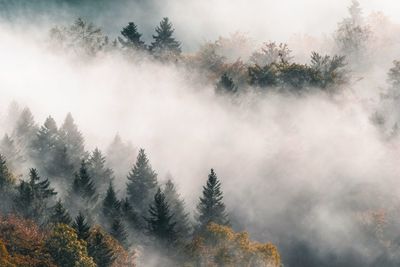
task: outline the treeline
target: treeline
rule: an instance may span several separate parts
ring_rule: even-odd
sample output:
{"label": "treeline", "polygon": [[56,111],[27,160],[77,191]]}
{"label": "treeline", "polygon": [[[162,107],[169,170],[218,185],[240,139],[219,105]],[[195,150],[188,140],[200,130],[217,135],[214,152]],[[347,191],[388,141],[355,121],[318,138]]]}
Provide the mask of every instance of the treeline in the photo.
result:
{"label": "treeline", "polygon": [[202,77],[215,86],[216,92],[233,94],[252,90],[267,91],[272,90],[298,93],[313,90],[322,90],[335,93],[342,85],[348,84],[350,78],[346,58],[351,58],[356,64],[363,55],[364,43],[368,40],[363,34],[364,30],[354,18],[361,16],[361,10],[351,10],[351,18],[343,20],[336,34],[336,39],[339,55],[322,55],[316,52],[312,52],[309,64],[295,63],[291,55],[291,51],[286,44],[277,44],[273,42],[265,42],[261,48],[249,53],[249,42],[246,36],[236,33],[227,38],[220,37],[217,41],[204,43],[196,53],[182,53],[181,44],[174,36],[174,27],[168,18],[164,18],[155,29],[152,42],[148,45],[144,42],[136,24],[131,22],[121,29],[120,34],[116,39],[112,40],[107,36],[95,25],[80,18],[71,25],[52,28],[50,32],[50,45],[57,50],[72,52],[82,58],[92,57],[104,53],[120,53],[128,59],[137,62],[145,58],[152,58],[161,62],[175,64],[191,70]]}
{"label": "treeline", "polygon": [[[280,266],[280,258],[276,248],[271,244],[262,244],[250,241],[247,233],[236,233],[231,229],[228,215],[223,199],[223,193],[220,181],[212,168],[200,195],[194,219],[192,219],[171,177],[164,183],[158,182],[158,175],[153,169],[144,149],[140,149],[136,159],[126,177],[126,189],[119,195],[114,187],[115,178],[112,166],[107,163],[106,158],[99,149],[89,152],[85,150],[84,139],[70,113],[59,128],[52,117],[48,117],[42,126],[38,127],[29,109],[25,108],[20,113],[11,133],[5,135],[0,145],[0,192],[2,197],[0,207],[0,247],[3,251],[0,255],[1,260],[12,266],[134,266],[138,249],[142,255],[154,253],[160,258],[160,266],[226,266],[264,266],[268,264]],[[114,141],[108,151],[115,154],[119,147]],[[31,165],[28,174],[17,175]],[[16,116],[17,110],[11,113]]]}

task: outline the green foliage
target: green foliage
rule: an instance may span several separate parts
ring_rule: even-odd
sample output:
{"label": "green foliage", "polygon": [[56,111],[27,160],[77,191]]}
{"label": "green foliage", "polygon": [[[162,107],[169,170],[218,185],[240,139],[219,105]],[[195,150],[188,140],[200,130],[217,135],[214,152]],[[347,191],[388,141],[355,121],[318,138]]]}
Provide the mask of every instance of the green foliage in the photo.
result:
{"label": "green foliage", "polygon": [[163,245],[173,245],[177,240],[177,234],[175,228],[176,223],[173,219],[174,215],[170,211],[169,205],[167,201],[163,192],[159,188],[154,197],[154,201],[152,205],[150,205],[148,218],[145,220],[149,223],[147,228],[150,234],[157,239],[157,243],[159,241],[163,243]]}
{"label": "green foliage", "polygon": [[70,224],[72,220],[68,212],[64,207],[60,199],[59,199],[54,207],[53,206],[52,212],[50,216],[49,222],[54,224],[58,224],[60,223],[69,225]]}
{"label": "green foliage", "polygon": [[91,257],[87,254],[86,242],[82,240],[79,240],[77,235],[74,230],[70,227],[64,224],[57,224],[54,228],[46,243],[46,247],[58,266],[63,267],[96,267],[96,265]]}
{"label": "green foliage", "polygon": [[154,42],[152,42],[149,48],[152,53],[157,57],[163,57],[161,58],[172,56],[178,56],[181,52],[181,47],[180,49],[181,44],[173,37],[174,30],[172,25],[166,16],[155,29],[157,35],[153,35]]}
{"label": "green foliage", "polygon": [[291,55],[290,55],[292,51],[289,48],[287,44],[281,43],[278,45],[274,42],[270,42],[268,43],[264,43],[262,47],[259,50],[254,52],[250,58],[250,63],[251,61],[254,65],[263,66],[269,65],[273,63],[279,63],[286,62],[288,63],[293,59]]}
{"label": "green foliage", "polygon": [[18,210],[23,216],[27,218],[31,218],[37,220],[43,220],[44,215],[47,210],[48,202],[49,199],[57,194],[54,189],[50,187],[50,183],[47,179],[42,181],[36,170],[32,168],[29,175],[29,181],[22,181],[18,187],[18,193],[15,200],[15,203]]}
{"label": "green foliage", "polygon": [[113,219],[110,231],[110,234],[123,245],[126,245],[128,235],[125,229],[124,223],[123,222],[119,216],[118,216]]}
{"label": "green foliage", "polygon": [[156,191],[157,185],[157,175],[152,168],[146,155],[144,149],[140,149],[136,162],[133,168],[127,177],[128,181],[127,188],[127,194],[131,204],[135,211],[144,215]]}
{"label": "green foliage", "polygon": [[79,168],[79,173],[75,174],[75,178],[73,182],[72,189],[73,197],[79,197],[83,200],[88,201],[88,202],[93,201],[97,198],[95,185],[91,177],[90,177],[84,160],[82,160],[80,170]]}
{"label": "green foliage", "polygon": [[21,113],[15,125],[12,136],[15,141],[16,141],[16,145],[20,148],[25,155],[30,156],[31,148],[32,143],[36,135],[37,127],[32,114],[29,108],[25,108]]}
{"label": "green foliage", "polygon": [[109,220],[115,218],[115,217],[120,215],[121,203],[118,199],[115,192],[112,182],[110,182],[109,185],[106,195],[106,196],[103,201],[103,213],[105,217]]}
{"label": "green foliage", "polygon": [[90,226],[86,221],[86,219],[84,215],[83,215],[80,211],[78,215],[75,219],[72,225],[72,227],[75,231],[77,235],[77,237],[81,240],[86,240],[89,236]]}
{"label": "green foliage", "polygon": [[4,192],[11,189],[9,188],[14,185],[14,178],[11,172],[9,171],[6,160],[3,155],[0,154],[0,192]]}
{"label": "green foliage", "polygon": [[122,29],[121,34],[124,38],[118,37],[119,42],[121,43],[122,47],[130,49],[145,49],[146,47],[145,43],[141,40],[141,36],[143,35],[138,32],[136,24],[132,22],[129,22],[127,26]]}
{"label": "green foliage", "polygon": [[15,172],[21,170],[24,163],[25,163],[25,159],[16,145],[13,139],[7,134],[5,134],[0,144],[0,150],[2,154],[7,160],[8,165],[11,171]]}
{"label": "green foliage", "polygon": [[230,224],[225,210],[225,205],[222,200],[223,198],[223,193],[221,190],[221,184],[216,174],[212,168],[206,184],[203,188],[202,198],[200,196],[200,201],[197,207],[198,215],[198,226],[200,230],[204,229],[211,221],[218,224],[225,225]]}

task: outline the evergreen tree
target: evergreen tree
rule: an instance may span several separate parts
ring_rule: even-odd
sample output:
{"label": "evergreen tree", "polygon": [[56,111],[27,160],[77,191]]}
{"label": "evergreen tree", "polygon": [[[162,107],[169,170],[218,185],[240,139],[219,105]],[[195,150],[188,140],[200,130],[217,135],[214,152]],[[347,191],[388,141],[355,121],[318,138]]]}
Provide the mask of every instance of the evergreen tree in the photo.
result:
{"label": "evergreen tree", "polygon": [[60,140],[65,147],[67,152],[69,156],[70,162],[73,164],[74,168],[77,168],[82,158],[86,156],[84,148],[84,139],[73,119],[71,113],[68,113],[66,119],[61,127],[59,132],[60,136]]}
{"label": "evergreen tree", "polygon": [[180,238],[188,238],[190,235],[191,229],[189,221],[189,214],[185,210],[185,205],[184,200],[180,198],[180,196],[177,192],[175,185],[170,177],[170,179],[168,179],[163,192],[165,196],[166,200],[170,207],[171,212],[174,216],[175,222],[176,220],[175,230],[177,234]]}
{"label": "evergreen tree", "polygon": [[105,234],[99,229],[94,229],[96,230],[91,231],[90,235],[87,241],[88,245],[88,252],[89,256],[93,258],[94,261],[98,267],[107,267],[112,266],[116,258],[115,254],[112,248],[106,240]]}
{"label": "evergreen tree", "polygon": [[221,77],[216,86],[217,93],[218,92],[222,93],[226,92],[229,93],[233,93],[237,92],[237,87],[233,81],[232,78],[227,75],[227,73],[224,73]]}
{"label": "evergreen tree", "polygon": [[55,164],[54,159],[55,150],[57,145],[58,139],[58,129],[55,121],[50,115],[46,120],[43,126],[42,125],[37,133],[32,145],[33,153],[33,159],[36,163],[36,166],[40,166],[41,173],[51,177],[57,175],[57,171],[58,170],[54,169]]}
{"label": "evergreen tree", "polygon": [[159,240],[159,241],[164,242],[164,245],[169,244],[173,244],[177,239],[177,235],[175,229],[176,222],[172,221],[173,215],[170,211],[168,202],[167,202],[164,194],[163,194],[159,188],[154,197],[154,201],[152,205],[150,205],[148,218],[145,220],[149,223],[147,228],[150,234]]}
{"label": "evergreen tree", "polygon": [[14,183],[14,179],[13,176],[9,170],[5,158],[1,153],[0,155],[0,192],[4,193],[4,192],[8,191],[12,187]]}
{"label": "evergreen tree", "polygon": [[142,34],[138,32],[136,24],[132,22],[129,22],[127,26],[122,29],[121,34],[124,38],[118,37],[119,42],[121,43],[122,47],[130,49],[145,49],[145,44],[141,39]]}
{"label": "evergreen tree", "polygon": [[138,214],[135,212],[129,202],[128,198],[126,198],[121,201],[121,212],[123,217],[130,227],[137,230],[138,229],[141,227],[140,223],[138,218],[139,218]]}
{"label": "evergreen tree", "polygon": [[125,246],[126,245],[126,241],[128,236],[124,226],[123,222],[120,217],[121,216],[116,216],[118,217],[115,217],[112,223],[110,231],[110,234],[123,245]]}
{"label": "evergreen tree", "polygon": [[18,194],[16,198],[16,207],[21,213],[24,217],[31,218],[37,220],[43,220],[44,213],[47,209],[48,200],[52,197],[57,194],[54,189],[50,187],[50,183],[47,179],[42,181],[38,174],[36,169],[30,169],[30,176],[29,181],[21,181],[21,182],[18,188]]}
{"label": "evergreen tree", "polygon": [[86,240],[89,236],[90,232],[90,226],[86,221],[86,219],[84,215],[83,215],[80,211],[78,215],[75,219],[72,225],[72,227],[75,231],[77,234],[78,238],[82,240]]}
{"label": "evergreen tree", "polygon": [[174,55],[175,56],[181,54],[180,42],[176,41],[173,36],[174,30],[172,25],[166,16],[155,29],[157,35],[153,35],[154,42],[152,42],[150,47],[150,51],[156,56]]}
{"label": "evergreen tree", "polygon": [[121,202],[118,199],[115,192],[112,182],[110,182],[109,185],[106,196],[104,199],[103,204],[103,213],[106,218],[111,219],[115,218],[115,217],[120,215]]}
{"label": "evergreen tree", "polygon": [[123,142],[119,134],[117,134],[107,149],[107,161],[108,167],[112,168],[116,177],[121,177],[126,175],[129,171],[131,167],[132,162],[135,161],[136,155],[136,149],[129,143]]}
{"label": "evergreen tree", "polygon": [[136,162],[133,168],[127,177],[128,181],[127,188],[127,194],[131,204],[134,209],[139,213],[144,214],[148,207],[156,190],[157,186],[157,174],[153,170],[145,153],[144,149],[140,149]]}
{"label": "evergreen tree", "polygon": [[5,134],[0,144],[0,150],[3,155],[7,158],[8,165],[10,169],[14,172],[21,170],[24,167],[22,167],[25,162],[25,160],[20,151],[17,147],[13,139],[7,134]]}
{"label": "evergreen tree", "polygon": [[96,148],[92,153],[89,159],[88,160],[87,168],[90,176],[93,180],[96,185],[96,189],[100,192],[104,192],[109,184],[113,179],[113,171],[109,168],[106,167],[106,159],[98,148]]}
{"label": "evergreen tree", "polygon": [[228,225],[229,223],[225,210],[225,206],[222,201],[223,197],[223,193],[221,190],[221,184],[216,175],[213,169],[211,169],[211,172],[208,176],[207,184],[203,188],[203,193],[197,208],[199,214],[198,219],[198,223],[200,230],[204,229],[210,222],[212,222],[223,225]]}
{"label": "evergreen tree", "polygon": [[37,131],[37,127],[34,120],[33,116],[31,112],[28,108],[25,108],[21,113],[15,125],[15,127],[13,131],[13,139],[17,141],[17,146],[21,148],[23,154],[27,155],[31,155],[31,149],[32,143],[36,135]]}
{"label": "evergreen tree", "polygon": [[50,216],[50,223],[57,224],[61,223],[64,224],[69,225],[71,222],[72,221],[70,215],[69,215],[67,210],[64,207],[61,201],[62,200],[58,200],[56,204],[53,208],[52,214]]}
{"label": "evergreen tree", "polygon": [[81,161],[81,166],[79,170],[79,173],[75,174],[75,178],[73,182],[72,191],[75,195],[89,201],[95,200],[97,198],[96,193],[96,189],[91,177],[90,177],[84,160]]}

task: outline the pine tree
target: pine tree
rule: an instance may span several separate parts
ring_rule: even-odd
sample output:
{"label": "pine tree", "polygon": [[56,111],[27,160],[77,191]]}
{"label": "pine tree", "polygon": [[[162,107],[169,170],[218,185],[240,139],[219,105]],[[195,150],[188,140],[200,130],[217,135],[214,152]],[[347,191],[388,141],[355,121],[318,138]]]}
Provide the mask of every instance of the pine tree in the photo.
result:
{"label": "pine tree", "polygon": [[76,169],[79,165],[81,159],[85,157],[84,143],[84,139],[73,119],[71,113],[68,113],[66,118],[64,122],[59,131],[60,135],[60,140],[66,148],[71,162]]}
{"label": "pine tree", "polygon": [[37,127],[32,114],[30,110],[26,107],[21,113],[15,125],[15,127],[13,131],[13,139],[17,141],[17,146],[21,148],[22,152],[27,155],[31,155],[31,149],[32,143],[36,135],[37,131]]}
{"label": "pine tree", "polygon": [[16,200],[16,206],[23,216],[29,218],[37,220],[43,220],[44,213],[47,209],[47,203],[49,199],[57,194],[54,189],[50,187],[50,183],[48,179],[42,180],[39,176],[36,169],[30,169],[30,176],[29,181],[22,181],[18,188],[18,194]]}
{"label": "pine tree", "polygon": [[226,92],[229,93],[233,93],[237,92],[237,87],[233,81],[232,78],[227,75],[227,73],[224,73],[221,77],[216,86],[216,91],[222,93]]}
{"label": "pine tree", "polygon": [[170,54],[175,56],[181,53],[180,43],[173,37],[174,30],[172,25],[166,16],[155,29],[157,35],[153,35],[154,42],[151,43],[150,50],[155,56],[161,56]]}
{"label": "pine tree", "polygon": [[81,166],[79,170],[79,173],[75,174],[75,177],[72,188],[72,192],[76,195],[86,200],[91,201],[96,199],[97,198],[96,193],[96,189],[91,177],[89,176],[85,161],[83,159],[81,162]]}
{"label": "pine tree", "polygon": [[7,134],[5,134],[0,144],[0,150],[4,157],[7,158],[8,165],[10,169],[14,172],[21,170],[25,161],[24,157],[21,154],[21,152],[17,147],[13,139]]}
{"label": "pine tree", "polygon": [[141,39],[142,34],[138,32],[136,24],[132,22],[129,22],[127,26],[122,29],[121,34],[124,38],[118,37],[119,42],[121,43],[122,47],[130,49],[144,49],[146,48],[145,44]]}
{"label": "pine tree", "polygon": [[228,225],[229,223],[225,210],[225,206],[222,201],[223,197],[223,193],[221,190],[221,184],[216,174],[212,168],[211,172],[208,176],[207,184],[203,188],[203,194],[197,207],[198,212],[199,214],[198,219],[198,223],[200,230],[204,229],[210,222],[212,222],[223,225]]}
{"label": "pine tree", "polygon": [[89,236],[90,232],[90,226],[86,221],[86,219],[84,215],[83,215],[80,211],[78,215],[75,219],[72,225],[72,228],[76,231],[78,238],[82,240],[86,240]]}
{"label": "pine tree", "polygon": [[123,222],[119,216],[118,216],[116,217],[115,217],[112,223],[110,231],[110,234],[123,245],[126,246],[127,237],[128,237],[127,233],[124,226]]}
{"label": "pine tree", "polygon": [[175,229],[176,222],[172,220],[174,215],[170,211],[168,202],[167,202],[164,194],[163,194],[159,188],[154,197],[154,201],[148,210],[149,214],[148,218],[146,218],[148,225],[147,230],[148,228],[149,233],[160,241],[164,243],[164,245],[169,244],[174,244],[177,239],[177,235]]}
{"label": "pine tree", "polygon": [[33,152],[32,153],[36,166],[40,166],[41,173],[47,176],[51,177],[57,175],[57,170],[54,169],[55,164],[54,159],[55,150],[57,145],[58,137],[58,129],[55,121],[50,115],[46,120],[43,126],[42,125],[37,133],[32,145]]}
{"label": "pine tree", "polygon": [[107,151],[107,161],[108,167],[112,168],[116,177],[121,177],[126,175],[129,171],[131,167],[132,163],[136,158],[136,149],[129,143],[123,142],[119,134],[117,134],[110,145],[108,146]]}
{"label": "pine tree", "polygon": [[140,229],[141,226],[139,221],[139,217],[138,215],[133,209],[129,202],[128,198],[124,198],[126,199],[122,199],[121,204],[121,210],[122,216],[131,228],[136,229],[134,230]]}
{"label": "pine tree", "polygon": [[106,240],[106,236],[100,229],[96,228],[91,232],[89,237],[87,241],[88,247],[88,252],[89,256],[93,258],[94,262],[96,263],[98,267],[107,267],[112,266],[116,258],[115,254],[112,247],[110,245]]}
{"label": "pine tree", "polygon": [[127,188],[127,194],[131,204],[134,209],[139,213],[144,214],[147,209],[156,190],[157,186],[157,174],[153,170],[145,153],[144,149],[140,149],[136,162],[133,168],[127,177],[128,181]]}
{"label": "pine tree", "polygon": [[60,223],[69,225],[71,222],[72,221],[70,215],[69,215],[67,210],[64,207],[61,201],[62,200],[58,200],[56,204],[53,208],[52,214],[50,216],[50,223],[57,224],[59,224]]}
{"label": "pine tree", "polygon": [[110,181],[106,196],[104,199],[103,204],[103,212],[104,216],[110,220],[120,215],[121,202],[118,199],[112,183]]}
{"label": "pine tree", "polygon": [[92,153],[89,159],[88,160],[87,166],[88,172],[90,176],[93,180],[96,185],[96,189],[100,192],[104,192],[109,184],[113,179],[113,171],[109,168],[106,167],[106,159],[98,148],[96,148]]}
{"label": "pine tree", "polygon": [[14,183],[14,179],[12,174],[11,173],[8,168],[7,163],[3,155],[1,153],[0,156],[0,192],[4,193],[5,191],[10,190]]}
{"label": "pine tree", "polygon": [[184,239],[190,237],[190,231],[189,214],[185,210],[185,205],[184,200],[181,199],[179,194],[177,193],[176,188],[174,184],[171,179],[168,179],[163,192],[165,196],[166,200],[170,207],[171,213],[174,214],[174,218],[176,222],[175,229],[176,232],[179,237]]}

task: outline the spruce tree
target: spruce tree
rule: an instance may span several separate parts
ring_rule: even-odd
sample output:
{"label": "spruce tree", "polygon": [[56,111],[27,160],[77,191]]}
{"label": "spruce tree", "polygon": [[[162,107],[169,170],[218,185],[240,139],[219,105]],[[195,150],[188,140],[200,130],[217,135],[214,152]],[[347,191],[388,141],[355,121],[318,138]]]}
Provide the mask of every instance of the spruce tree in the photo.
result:
{"label": "spruce tree", "polygon": [[23,154],[31,156],[31,149],[32,143],[36,135],[38,129],[31,112],[27,107],[21,113],[15,125],[13,132],[13,139],[17,141],[17,146],[21,148]]}
{"label": "spruce tree", "polygon": [[155,29],[157,35],[153,35],[154,42],[151,43],[150,50],[155,56],[161,56],[170,54],[173,55],[178,55],[182,52],[180,47],[181,45],[173,36],[174,30],[172,25],[166,16]]}
{"label": "spruce tree", "polygon": [[79,196],[84,199],[90,201],[95,200],[96,196],[96,190],[94,182],[93,182],[91,177],[90,177],[84,160],[81,161],[81,166],[79,170],[79,173],[75,174],[75,178],[73,182],[72,191],[75,195]]}
{"label": "spruce tree", "polygon": [[10,169],[14,172],[20,171],[23,167],[24,162],[25,164],[25,159],[22,155],[20,149],[18,149],[13,139],[7,134],[5,134],[0,144],[0,150],[4,157],[7,158],[7,162]]}
{"label": "spruce tree", "polygon": [[106,196],[104,199],[103,204],[103,213],[106,218],[110,220],[120,215],[121,202],[118,199],[115,192],[112,182],[110,182],[109,185]]}
{"label": "spruce tree", "polygon": [[52,213],[50,216],[49,222],[54,224],[58,224],[60,223],[69,225],[71,222],[72,221],[70,216],[68,212],[64,207],[61,201],[62,200],[58,200],[56,204],[53,208]]}
{"label": "spruce tree", "polygon": [[7,164],[5,157],[1,154],[0,155],[0,192],[4,193],[5,192],[9,190],[10,190],[14,183],[14,179],[13,176],[9,170]]}
{"label": "spruce tree", "polygon": [[112,266],[116,258],[115,254],[112,247],[110,245],[106,240],[105,234],[99,229],[94,229],[96,230],[91,231],[90,235],[87,241],[88,251],[89,256],[92,257],[97,266],[98,267],[107,267]]}
{"label": "spruce tree", "polygon": [[89,236],[90,232],[90,225],[86,222],[86,218],[80,211],[78,215],[75,219],[72,225],[72,228],[76,231],[78,238],[82,240],[86,240]]}
{"label": "spruce tree", "polygon": [[175,228],[176,222],[173,221],[173,214],[171,214],[168,202],[166,200],[165,196],[159,188],[154,197],[154,202],[150,206],[148,211],[149,215],[146,219],[148,225],[147,229],[150,235],[154,237],[165,245],[170,244],[174,244],[177,239],[177,234]]}
{"label": "spruce tree", "polygon": [[138,32],[136,24],[132,22],[129,22],[127,26],[122,29],[121,34],[124,37],[118,37],[119,42],[121,43],[122,47],[130,49],[145,49],[145,44],[141,39],[142,34]]}
{"label": "spruce tree", "polygon": [[177,235],[181,238],[185,239],[189,237],[191,229],[189,221],[189,214],[185,210],[185,205],[184,200],[182,200],[176,190],[175,184],[173,183],[171,179],[168,179],[163,192],[165,196],[166,200],[170,207],[171,213],[174,214],[174,218],[176,223],[175,228]]}
{"label": "spruce tree", "polygon": [[225,92],[229,93],[233,93],[237,92],[237,87],[233,81],[231,77],[229,77],[225,72],[221,77],[216,86],[216,91],[221,93],[225,93]]}
{"label": "spruce tree", "polygon": [[121,220],[120,216],[118,216],[113,219],[110,231],[110,234],[123,245],[126,246],[127,237],[128,237],[125,227],[122,220]]}
{"label": "spruce tree", "polygon": [[87,163],[87,167],[89,175],[91,176],[93,180],[96,185],[96,188],[100,193],[105,191],[107,188],[109,184],[113,179],[113,171],[109,168],[106,167],[106,159],[98,148],[96,148],[92,153],[89,158]]}
{"label": "spruce tree", "polygon": [[108,146],[106,156],[107,154],[107,161],[108,167],[111,167],[113,169],[115,177],[119,177],[126,176],[126,172],[127,174],[131,168],[132,164],[136,158],[136,149],[130,143],[124,142],[118,133],[114,138],[111,144]]}
{"label": "spruce tree", "polygon": [[127,222],[130,227],[136,230],[140,229],[141,227],[139,220],[139,216],[138,215],[133,209],[129,202],[128,198],[126,198],[121,200],[121,210],[122,216],[126,222]]}
{"label": "spruce tree", "polygon": [[210,222],[212,222],[223,225],[228,225],[229,223],[225,209],[225,206],[222,200],[223,198],[223,193],[221,190],[221,184],[216,174],[212,168],[206,184],[203,188],[203,193],[197,208],[199,214],[198,219],[198,225],[201,230],[205,228]]}
{"label": "spruce tree", "polygon": [[38,220],[42,220],[47,209],[48,200],[57,194],[54,189],[50,187],[50,183],[48,179],[42,180],[39,176],[36,169],[30,169],[30,174],[29,181],[21,181],[21,182],[18,188],[18,193],[15,202],[17,208],[21,213],[24,217],[33,219]]}
{"label": "spruce tree", "polygon": [[138,213],[145,214],[148,207],[156,190],[157,186],[157,175],[152,168],[146,155],[144,149],[140,149],[136,162],[133,168],[127,177],[128,181],[127,186],[127,194],[129,199],[132,206]]}
{"label": "spruce tree", "polygon": [[60,140],[66,148],[71,162],[76,169],[79,165],[81,159],[85,157],[84,143],[84,139],[73,119],[71,113],[68,113],[63,124],[60,129],[59,134],[60,132]]}

